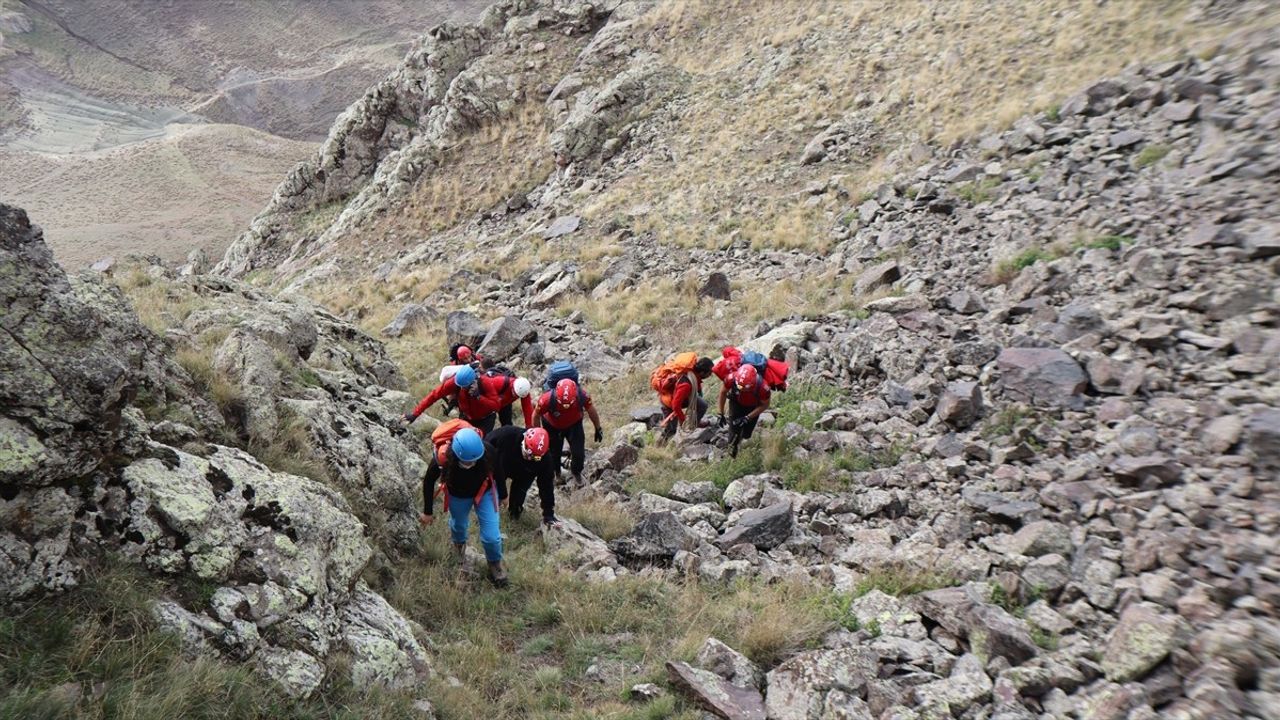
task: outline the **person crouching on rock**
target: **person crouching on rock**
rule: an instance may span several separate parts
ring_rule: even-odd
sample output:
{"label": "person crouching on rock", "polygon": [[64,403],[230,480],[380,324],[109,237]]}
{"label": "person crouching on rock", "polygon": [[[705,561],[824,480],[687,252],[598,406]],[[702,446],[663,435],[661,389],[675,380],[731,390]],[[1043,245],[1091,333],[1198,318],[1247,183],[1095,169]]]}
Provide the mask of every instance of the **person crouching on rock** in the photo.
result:
{"label": "person crouching on rock", "polygon": [[582,485],[581,474],[585,464],[585,444],[584,415],[589,416],[594,426],[594,438],[597,443],[603,441],[603,431],[601,421],[589,395],[572,379],[565,378],[558,381],[552,390],[544,393],[536,404],[535,423],[547,430],[550,440],[548,460],[553,473],[559,475],[565,440],[569,442],[571,455],[571,471],[576,484]]}
{"label": "person crouching on rock", "polygon": [[456,401],[460,417],[465,420],[485,434],[492,430],[497,421],[497,414],[501,405],[500,391],[502,383],[500,379],[478,374],[473,367],[464,365],[427,395],[413,410],[404,416],[406,421],[411,423],[437,401],[448,399]]}
{"label": "person crouching on rock", "polygon": [[554,512],[554,471],[546,457],[550,448],[550,436],[546,429],[539,427],[522,428],[512,425],[498,428],[488,438],[488,442],[496,449],[495,478],[500,485],[510,482],[510,489],[508,493],[508,512],[511,519],[516,520],[521,517],[529,489],[536,482],[538,489],[543,525],[555,525],[557,521]]}
{"label": "person crouching on rock", "polygon": [[722,386],[719,396],[718,408],[722,425],[726,423],[725,407],[727,399],[729,406],[729,414],[727,418],[731,438],[730,453],[731,457],[736,457],[741,439],[750,439],[760,416],[770,406],[771,394],[755,367],[750,365],[740,365],[734,373],[731,381],[726,381]]}
{"label": "person crouching on rock", "polygon": [[480,530],[481,542],[488,565],[490,579],[497,587],[506,587],[510,581],[503,563],[503,550],[499,519],[499,507],[506,504],[505,484],[494,481],[494,466],[498,451],[490,444],[485,442],[474,428],[464,427],[456,431],[444,452],[444,461],[441,465],[434,459],[423,481],[424,510],[419,519],[424,527],[434,523],[435,479],[439,477],[446,492],[445,509],[449,516],[449,527],[454,553],[461,566],[465,560],[465,548],[471,513],[474,508]]}

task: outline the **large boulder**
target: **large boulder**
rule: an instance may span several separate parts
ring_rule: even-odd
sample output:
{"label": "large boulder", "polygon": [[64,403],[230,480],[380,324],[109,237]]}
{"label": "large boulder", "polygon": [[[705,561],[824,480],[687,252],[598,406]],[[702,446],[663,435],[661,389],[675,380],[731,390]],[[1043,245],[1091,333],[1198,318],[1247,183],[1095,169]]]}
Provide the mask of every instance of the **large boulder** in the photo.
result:
{"label": "large boulder", "polygon": [[758,688],[763,684],[764,676],[759,667],[745,656],[714,637],[709,637],[699,649],[696,659],[699,666],[715,673],[729,682],[743,687]]}
{"label": "large boulder", "polygon": [[738,519],[717,541],[722,547],[727,548],[742,543],[749,543],[762,550],[770,550],[786,541],[795,525],[790,501],[782,501],[766,507],[745,512]]}
{"label": "large boulder", "polygon": [[258,667],[294,694],[307,695],[316,690],[315,672],[298,672],[340,660],[353,684],[410,687],[424,681],[430,669],[426,653],[405,618],[359,580],[374,552],[359,522],[340,493],[305,478],[272,472],[246,452],[217,446],[207,459],[153,444],[150,455],[123,468],[122,480],[132,502],[115,501],[109,491],[85,519],[86,527],[111,528],[128,541],[122,548],[153,571],[165,574],[190,574],[218,586],[207,606],[157,605],[157,619],[196,652],[224,654],[232,658],[259,657]]}
{"label": "large boulder", "polygon": [[464,344],[473,349],[478,348],[488,334],[488,329],[480,320],[470,313],[461,310],[449,312],[446,318],[446,344],[451,347],[456,344]]}
{"label": "large boulder", "polygon": [[609,549],[625,561],[638,564],[663,563],[669,562],[678,551],[691,549],[697,542],[696,536],[669,510],[646,515],[628,535],[613,540],[609,545]]}
{"label": "large boulder", "polygon": [[1005,393],[1016,399],[1042,406],[1080,406],[1083,402],[1081,396],[1088,384],[1088,378],[1078,363],[1063,351],[1055,348],[1005,348],[997,358],[997,364],[1002,374],[1002,382]]}
{"label": "large boulder", "polygon": [[542,530],[543,541],[547,552],[565,565],[573,568],[578,571],[591,571],[606,567],[617,567],[617,558],[604,541],[575,520],[565,517],[560,517],[559,522],[549,525],[544,524]]}
{"label": "large boulder", "polygon": [[845,704],[848,698],[865,694],[867,683],[877,677],[878,656],[867,649],[849,647],[802,653],[784,662],[767,674],[766,709],[770,720],[818,720],[831,716],[829,704]]}
{"label": "large boulder", "polygon": [[808,341],[818,326],[818,322],[808,321],[801,321],[782,325],[761,336],[755,338],[746,343],[745,347],[756,350],[771,356],[777,353],[784,353],[788,350],[801,347]]}
{"label": "large boulder", "polygon": [[515,315],[506,315],[493,321],[488,331],[479,346],[478,350],[484,357],[502,361],[511,357],[523,343],[535,340],[538,335],[537,331],[530,323]]}
{"label": "large boulder", "polygon": [[424,326],[436,317],[435,313],[422,304],[413,303],[404,306],[388,324],[381,329],[380,334],[385,337],[396,338]]}

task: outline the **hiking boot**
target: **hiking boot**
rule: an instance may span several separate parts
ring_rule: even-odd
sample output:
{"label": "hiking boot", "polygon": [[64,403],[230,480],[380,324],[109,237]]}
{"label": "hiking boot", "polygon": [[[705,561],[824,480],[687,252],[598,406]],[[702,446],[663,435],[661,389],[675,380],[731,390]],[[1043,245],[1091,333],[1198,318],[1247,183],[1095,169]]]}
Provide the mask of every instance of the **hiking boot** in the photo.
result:
{"label": "hiking boot", "polygon": [[452,544],[452,554],[456,563],[460,566],[465,567],[466,561],[465,544]]}
{"label": "hiking boot", "polygon": [[559,520],[553,515],[549,516],[544,516],[542,519],[542,525],[545,527],[559,527]]}
{"label": "hiking boot", "polygon": [[488,562],[490,579],[496,587],[503,588],[509,586],[509,579],[506,570],[502,561]]}
{"label": "hiking boot", "polygon": [[579,473],[574,473],[572,477],[573,477],[573,487],[585,487],[585,482],[581,474]]}

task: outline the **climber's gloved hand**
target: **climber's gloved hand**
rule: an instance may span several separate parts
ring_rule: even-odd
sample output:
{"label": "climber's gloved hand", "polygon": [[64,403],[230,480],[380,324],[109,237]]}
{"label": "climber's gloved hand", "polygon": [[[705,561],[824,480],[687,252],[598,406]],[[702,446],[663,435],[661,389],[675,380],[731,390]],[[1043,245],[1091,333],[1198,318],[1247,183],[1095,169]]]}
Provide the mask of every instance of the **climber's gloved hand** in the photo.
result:
{"label": "climber's gloved hand", "polygon": [[596,425],[594,432],[594,438],[595,442],[599,443],[603,441],[604,435],[602,427]]}

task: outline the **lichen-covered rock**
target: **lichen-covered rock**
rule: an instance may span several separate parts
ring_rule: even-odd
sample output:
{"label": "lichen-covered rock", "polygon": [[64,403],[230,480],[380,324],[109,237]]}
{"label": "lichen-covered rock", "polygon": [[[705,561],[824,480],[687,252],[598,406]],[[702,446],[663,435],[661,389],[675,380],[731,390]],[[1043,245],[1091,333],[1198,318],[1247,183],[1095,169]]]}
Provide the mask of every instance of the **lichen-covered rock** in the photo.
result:
{"label": "lichen-covered rock", "polygon": [[142,390],[158,401],[182,405],[191,421],[210,431],[219,424],[209,405],[196,397],[186,374],[168,359],[165,343],[140,323],[121,294],[97,277],[68,278],[53,259],[38,227],[32,226],[23,210],[0,204],[0,364],[0,601],[18,597],[39,589],[59,590],[76,584],[77,567],[66,555],[71,545],[72,518],[83,501],[74,486],[86,483],[144,445],[147,424],[131,404]]}
{"label": "lichen-covered rock", "polygon": [[1115,682],[1125,682],[1143,677],[1174,650],[1187,641],[1188,629],[1184,620],[1177,615],[1164,612],[1159,606],[1146,602],[1130,605],[1122,614],[1107,643],[1102,660],[1102,668],[1107,678]]}
{"label": "lichen-covered rock", "polygon": [[713,672],[693,667],[684,662],[667,662],[668,675],[673,684],[691,696],[695,703],[711,712],[714,716],[730,720],[766,720],[765,708],[758,689],[731,683]]}
{"label": "lichen-covered rock", "polygon": [[699,649],[696,659],[699,666],[716,674],[733,684],[751,688],[759,688],[765,678],[759,667],[745,656],[714,637],[709,637]]}
{"label": "lichen-covered rock", "polygon": [[830,693],[851,693],[855,696],[864,693],[868,682],[876,677],[877,657],[870,651],[858,648],[842,648],[802,653],[784,662],[767,674],[766,710],[770,720],[819,720],[822,716]]}
{"label": "lichen-covered rock", "polygon": [[553,525],[542,525],[542,536],[547,552],[566,566],[579,571],[591,571],[606,567],[617,567],[617,558],[604,541],[572,518],[560,517],[559,522]]}

